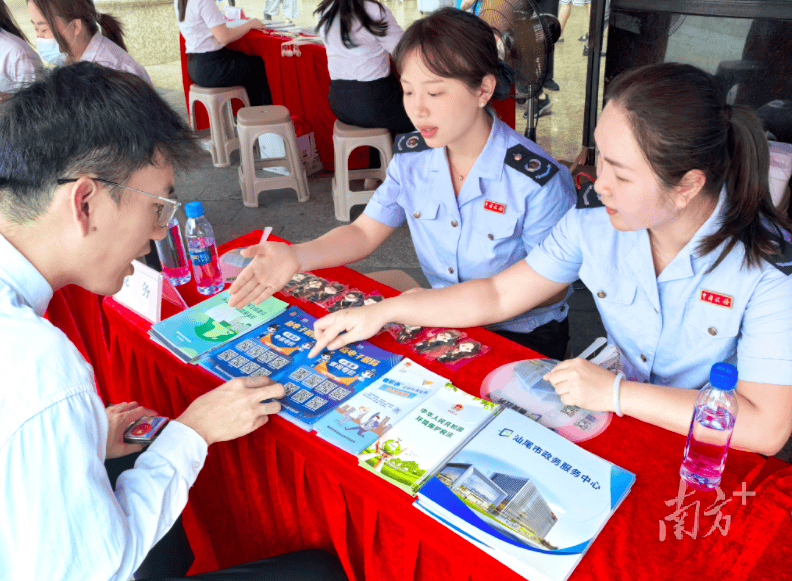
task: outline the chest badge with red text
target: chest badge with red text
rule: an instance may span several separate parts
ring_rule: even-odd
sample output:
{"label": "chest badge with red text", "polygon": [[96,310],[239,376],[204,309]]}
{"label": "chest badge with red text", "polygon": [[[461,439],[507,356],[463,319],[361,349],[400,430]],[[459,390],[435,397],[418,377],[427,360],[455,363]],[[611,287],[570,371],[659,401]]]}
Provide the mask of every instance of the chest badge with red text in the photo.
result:
{"label": "chest badge with red text", "polygon": [[484,209],[490,211],[498,213],[503,214],[505,213],[506,205],[504,204],[496,203],[489,200],[484,200]]}
{"label": "chest badge with red text", "polygon": [[733,297],[724,294],[716,293],[706,290],[701,290],[700,300],[718,306],[731,309],[733,305]]}

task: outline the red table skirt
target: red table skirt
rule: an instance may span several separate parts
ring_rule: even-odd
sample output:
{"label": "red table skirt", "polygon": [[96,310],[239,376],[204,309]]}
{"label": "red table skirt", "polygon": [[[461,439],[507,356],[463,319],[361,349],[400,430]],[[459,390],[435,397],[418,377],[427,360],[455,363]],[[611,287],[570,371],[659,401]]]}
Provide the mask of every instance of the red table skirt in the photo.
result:
{"label": "red table skirt", "polygon": [[[411,497],[356,465],[356,459],[277,416],[250,436],[211,446],[205,467],[192,490],[184,525],[197,558],[192,574],[309,547],[323,548],[338,554],[351,580],[517,580],[519,576],[411,506]],[[700,530],[695,540],[687,535],[677,541],[670,521],[665,541],[660,541],[659,524],[675,510],[664,501],[676,498],[684,437],[631,418],[614,418],[604,434],[581,444],[584,448],[637,474],[635,486],[570,577],[574,580],[631,579],[785,579],[792,541],[789,511],[792,506],[792,468],[783,462],[732,449],[721,486],[730,501],[721,511],[731,517],[731,528],[725,537],[717,531],[705,538],[716,517],[703,514],[715,500],[715,494],[696,493],[684,503],[700,502]],[[136,400],[170,417],[176,417],[196,398],[221,382],[200,368],[184,364],[147,338],[148,323],[109,298],[103,304],[108,324],[109,366],[115,380],[101,389],[110,401]],[[409,355],[470,393],[478,394],[479,385],[490,371],[506,363],[536,356],[530,351],[482,329],[468,329],[468,333],[493,349],[455,372],[409,353],[386,333],[372,340],[384,349]],[[396,292],[344,267],[317,272],[365,291],[379,290],[387,297]],[[757,493],[743,507],[731,493],[743,488]],[[261,232],[254,232],[219,249],[258,242]],[[190,305],[200,300],[192,284],[180,287]],[[313,315],[323,315],[321,308],[287,298]],[[692,508],[684,530],[692,531]]]}
{"label": "red table skirt", "polygon": [[[336,117],[330,108],[328,100],[330,81],[325,47],[320,45],[300,45],[301,57],[281,57],[281,44],[290,39],[273,33],[254,30],[228,46],[232,49],[261,56],[266,65],[267,76],[274,104],[286,106],[292,115],[308,123],[313,131],[319,155],[326,171],[334,171],[332,132]],[[492,105],[503,122],[515,128],[515,105],[512,99],[493,101]],[[184,38],[180,34],[180,48],[185,99],[188,99],[191,82],[188,72]],[[196,110],[197,130],[209,128],[208,118],[204,109]],[[359,163],[364,157],[352,159],[353,167],[361,167]],[[233,110],[238,110],[239,104]]]}

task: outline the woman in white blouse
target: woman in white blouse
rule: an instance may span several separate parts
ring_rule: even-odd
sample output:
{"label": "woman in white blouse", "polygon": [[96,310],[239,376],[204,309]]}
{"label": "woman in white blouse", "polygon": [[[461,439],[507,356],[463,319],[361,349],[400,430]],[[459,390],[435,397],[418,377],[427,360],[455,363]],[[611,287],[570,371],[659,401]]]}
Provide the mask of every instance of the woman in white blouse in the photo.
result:
{"label": "woman in white blouse", "polygon": [[326,46],[330,78],[329,105],[340,121],[351,125],[370,128],[375,127],[387,128],[396,134],[413,131],[414,127],[404,109],[402,89],[391,68],[390,55],[404,32],[389,9],[376,0],[322,0],[315,12],[321,17],[316,29]]}
{"label": "woman in white blouse", "polygon": [[132,73],[142,78],[150,85],[153,85],[145,69],[127,53],[121,25],[113,16],[97,12],[92,0],[28,0],[28,9],[37,34],[37,46],[40,56],[51,65],[81,61],[95,62],[106,67]]}
{"label": "woman in white blouse", "polygon": [[244,36],[249,30],[265,28],[259,19],[250,19],[245,24],[232,28],[228,28],[225,17],[216,4],[215,0],[174,0],[180,30],[186,45],[188,72],[191,80],[199,86],[216,88],[240,85],[245,87],[252,106],[271,105],[272,100],[267,78],[265,64],[261,57],[247,54],[229,49],[226,45]]}
{"label": "woman in white blouse", "polygon": [[0,0],[0,102],[23,85],[34,80],[38,69],[42,66],[42,62],[35,50],[28,44],[28,40],[15,21],[4,1]]}

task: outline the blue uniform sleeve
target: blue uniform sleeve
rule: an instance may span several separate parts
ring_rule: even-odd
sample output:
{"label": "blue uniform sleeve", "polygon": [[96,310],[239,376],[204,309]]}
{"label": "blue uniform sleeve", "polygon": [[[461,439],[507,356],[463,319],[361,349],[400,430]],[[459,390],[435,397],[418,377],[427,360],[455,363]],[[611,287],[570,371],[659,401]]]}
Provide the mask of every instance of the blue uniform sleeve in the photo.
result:
{"label": "blue uniform sleeve", "polygon": [[792,276],[785,276],[774,268],[768,267],[752,295],[744,313],[737,349],[738,361],[738,372],[740,379],[752,382],[782,385],[792,385]]}
{"label": "blue uniform sleeve", "polygon": [[571,175],[566,167],[560,166],[558,174],[551,179],[545,186],[530,194],[530,200],[527,205],[522,228],[522,238],[527,254],[548,236],[551,231],[575,203],[575,191]]}
{"label": "blue uniform sleeve", "polygon": [[402,186],[408,187],[412,185],[404,183],[401,168],[403,155],[395,155],[387,168],[386,180],[381,184],[368,203],[363,213],[381,223],[393,228],[398,228],[406,219],[404,208],[397,202]]}
{"label": "blue uniform sleeve", "polygon": [[525,260],[532,269],[542,276],[555,282],[571,283],[578,279],[580,268],[582,264],[582,254],[581,243],[582,239],[580,222],[585,210],[578,210],[573,208],[567,212],[544,240],[529,253]]}

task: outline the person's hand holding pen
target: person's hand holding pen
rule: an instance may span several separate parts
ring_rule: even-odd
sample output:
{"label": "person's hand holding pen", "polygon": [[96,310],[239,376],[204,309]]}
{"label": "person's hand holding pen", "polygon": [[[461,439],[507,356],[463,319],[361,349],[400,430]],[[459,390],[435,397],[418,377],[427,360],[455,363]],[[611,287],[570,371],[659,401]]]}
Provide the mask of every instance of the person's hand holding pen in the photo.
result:
{"label": "person's hand holding pen", "polygon": [[290,246],[283,243],[265,242],[271,230],[269,226],[265,231],[260,243],[242,250],[240,254],[245,258],[252,258],[252,260],[237,277],[229,290],[231,297],[229,301],[229,306],[240,308],[252,303],[257,304],[261,303],[285,286],[297,272],[301,270],[300,261]]}

